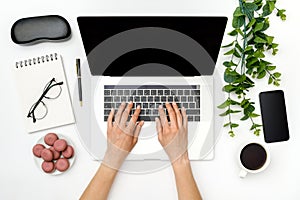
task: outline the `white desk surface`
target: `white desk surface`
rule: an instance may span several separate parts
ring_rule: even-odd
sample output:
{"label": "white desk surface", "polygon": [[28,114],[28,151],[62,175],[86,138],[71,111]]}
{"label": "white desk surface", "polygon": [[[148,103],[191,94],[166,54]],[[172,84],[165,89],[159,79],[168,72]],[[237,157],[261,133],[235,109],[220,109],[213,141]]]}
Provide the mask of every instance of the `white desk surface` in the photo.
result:
{"label": "white desk surface", "polygon": [[[76,17],[81,15],[224,15],[229,17],[227,32],[231,29],[230,25],[231,15],[239,0],[226,1],[222,0],[189,0],[185,1],[175,0],[153,0],[149,1],[133,0],[126,1],[120,0],[88,0],[82,1],[76,0],[68,1],[54,0],[45,2],[40,1],[28,0],[26,1],[2,1],[0,9],[0,52],[1,56],[0,73],[1,108],[0,123],[0,152],[1,156],[0,177],[0,199],[78,199],[99,166],[98,162],[92,161],[80,142],[73,125],[53,130],[62,133],[71,138],[76,147],[77,158],[73,167],[65,174],[58,176],[50,176],[40,172],[35,165],[31,153],[31,149],[34,144],[46,131],[29,135],[25,132],[17,100],[15,87],[10,69],[16,59],[38,55],[42,52],[48,52],[57,51],[63,55],[67,78],[72,92],[76,83],[75,58],[85,56],[76,21]],[[290,132],[290,140],[284,143],[268,144],[271,154],[271,163],[267,170],[257,175],[250,175],[245,179],[238,178],[239,168],[237,162],[237,150],[242,143],[254,140],[263,142],[263,136],[257,137],[248,131],[248,124],[239,128],[235,138],[230,138],[224,129],[216,145],[215,152],[215,159],[211,161],[192,162],[193,174],[205,200],[272,199],[300,199],[299,181],[300,177],[300,130],[298,114],[300,113],[299,98],[300,89],[299,78],[300,69],[299,60],[300,31],[299,26],[300,13],[298,9],[300,4],[295,1],[278,1],[278,7],[287,9],[287,21],[282,24],[278,18],[272,17],[270,30],[276,36],[275,41],[281,44],[279,54],[271,59],[283,74],[281,87],[285,92]],[[59,14],[63,16],[70,22],[73,33],[72,39],[62,43],[45,43],[26,47],[15,45],[10,38],[10,29],[13,22],[22,17],[36,16],[48,14]],[[177,198],[176,189],[172,170],[170,167],[154,173],[138,175],[119,173],[116,179],[110,194],[110,199],[131,199],[157,199],[172,200]],[[265,90],[273,90],[273,86],[268,86],[265,79],[251,95],[258,102],[258,92]],[[216,69],[221,70],[224,59],[221,49]],[[224,44],[233,39],[226,35],[224,39]]]}

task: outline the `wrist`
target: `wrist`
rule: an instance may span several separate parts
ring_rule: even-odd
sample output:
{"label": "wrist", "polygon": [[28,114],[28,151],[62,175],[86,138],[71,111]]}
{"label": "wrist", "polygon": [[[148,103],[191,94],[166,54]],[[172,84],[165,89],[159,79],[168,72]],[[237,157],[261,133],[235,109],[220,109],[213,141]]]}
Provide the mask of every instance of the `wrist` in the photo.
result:
{"label": "wrist", "polygon": [[172,162],[172,165],[173,169],[182,168],[189,167],[190,165],[190,161],[188,155],[188,153],[186,152],[177,159]]}

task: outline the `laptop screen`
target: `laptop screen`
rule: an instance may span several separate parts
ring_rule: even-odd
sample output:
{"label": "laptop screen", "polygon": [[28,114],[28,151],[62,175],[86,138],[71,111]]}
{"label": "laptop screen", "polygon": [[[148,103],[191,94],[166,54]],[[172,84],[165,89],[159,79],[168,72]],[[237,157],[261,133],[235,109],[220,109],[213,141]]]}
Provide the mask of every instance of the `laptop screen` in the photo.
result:
{"label": "laptop screen", "polygon": [[82,16],[77,19],[83,43],[92,75],[119,76],[174,76],[178,75],[187,76],[212,75],[215,67],[224,33],[227,21],[227,17],[209,17],[187,16],[114,16],[88,17]]}

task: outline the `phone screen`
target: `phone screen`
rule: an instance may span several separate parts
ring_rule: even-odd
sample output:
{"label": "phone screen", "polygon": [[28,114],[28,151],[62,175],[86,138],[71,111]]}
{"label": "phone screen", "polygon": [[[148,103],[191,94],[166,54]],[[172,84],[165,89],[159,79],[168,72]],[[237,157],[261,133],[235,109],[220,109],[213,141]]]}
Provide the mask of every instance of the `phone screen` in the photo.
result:
{"label": "phone screen", "polygon": [[275,91],[261,92],[259,96],[260,98],[260,104],[262,117],[264,134],[265,142],[270,143],[274,142],[287,141],[289,138],[289,132],[287,118],[284,94],[282,90],[277,90]]}

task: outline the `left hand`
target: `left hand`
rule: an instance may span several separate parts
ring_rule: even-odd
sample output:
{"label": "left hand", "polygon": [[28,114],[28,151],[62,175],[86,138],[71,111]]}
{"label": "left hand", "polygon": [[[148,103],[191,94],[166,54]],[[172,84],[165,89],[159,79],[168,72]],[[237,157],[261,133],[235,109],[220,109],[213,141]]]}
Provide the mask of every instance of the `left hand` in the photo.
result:
{"label": "left hand", "polygon": [[115,117],[114,121],[113,123],[114,111],[112,108],[107,121],[107,149],[103,161],[106,165],[112,168],[119,169],[125,159],[137,143],[139,134],[144,123],[143,121],[137,123],[138,118],[140,111],[140,106],[137,107],[133,115],[128,123],[127,122],[128,117],[131,110],[133,106],[133,102],[129,102],[127,106],[124,101],[120,106]]}

